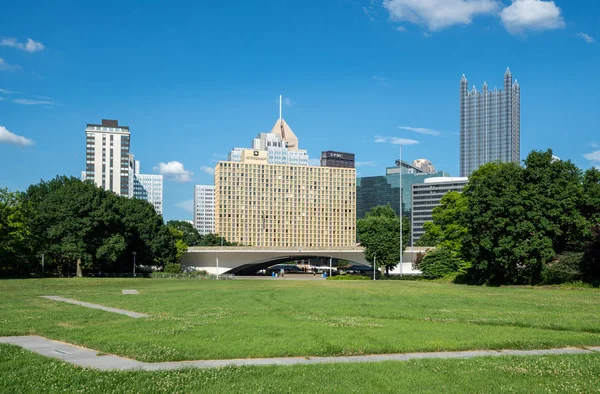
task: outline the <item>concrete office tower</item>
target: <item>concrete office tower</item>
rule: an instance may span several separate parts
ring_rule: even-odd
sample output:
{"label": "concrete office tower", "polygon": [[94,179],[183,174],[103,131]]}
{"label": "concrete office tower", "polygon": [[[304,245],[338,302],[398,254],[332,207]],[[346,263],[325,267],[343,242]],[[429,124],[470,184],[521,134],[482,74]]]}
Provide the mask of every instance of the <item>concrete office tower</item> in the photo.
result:
{"label": "concrete office tower", "polygon": [[469,175],[483,165],[490,162],[520,162],[520,87],[517,81],[513,82],[512,75],[508,68],[504,76],[504,90],[488,89],[487,83],[484,83],[483,92],[478,92],[474,87],[468,92],[468,82],[464,74],[460,83],[460,173],[462,178]]}
{"label": "concrete office tower", "polygon": [[193,224],[197,231],[202,235],[210,234],[215,232],[215,186],[209,185],[196,185],[194,188],[194,222]]}
{"label": "concrete office tower", "polygon": [[259,150],[243,150],[241,154],[241,162],[219,162],[215,170],[215,231],[229,241],[251,246],[274,247],[346,247],[356,245],[356,202],[355,198],[356,182],[356,173],[354,168],[340,168],[268,164],[267,152]]}
{"label": "concrete office tower", "polygon": [[86,130],[86,173],[85,178],[93,181],[98,186],[106,190],[112,191],[121,196],[130,197],[130,167],[129,163],[130,133],[128,126],[120,126],[117,120],[109,120],[103,119],[101,124],[88,124]]}
{"label": "concrete office tower", "polygon": [[411,238],[411,245],[414,245],[425,232],[423,227],[425,222],[433,220],[432,214],[435,207],[439,206],[442,198],[446,193],[453,191],[462,192],[468,182],[468,178],[464,177],[435,177],[425,179],[423,184],[412,184],[412,193]]}

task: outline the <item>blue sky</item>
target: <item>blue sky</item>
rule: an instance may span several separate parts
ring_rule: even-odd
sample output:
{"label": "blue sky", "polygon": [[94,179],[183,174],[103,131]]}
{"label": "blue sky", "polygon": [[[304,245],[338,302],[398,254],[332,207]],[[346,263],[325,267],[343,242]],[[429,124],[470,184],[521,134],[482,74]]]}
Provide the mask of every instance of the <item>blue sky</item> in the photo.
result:
{"label": "blue sky", "polygon": [[429,158],[437,168],[459,175],[458,105],[460,77],[465,73],[471,86],[501,86],[507,65],[521,85],[521,154],[524,158],[530,150],[552,148],[560,158],[570,158],[583,169],[600,164],[600,5],[597,1],[571,0],[542,1],[534,0],[343,0],[190,2],[104,1],[26,1],[3,3],[0,30],[0,187],[23,191],[30,184],[62,174],[78,176],[85,165],[85,125],[115,118],[132,129],[132,149],[146,174],[164,171],[164,219],[190,219],[194,184],[212,184],[211,168],[234,147],[248,147],[255,134],[269,131],[278,117],[278,95],[285,96],[284,117],[312,158],[317,158],[322,150],[354,151],[362,176],[383,174],[398,156],[398,138],[419,142],[404,146],[404,159]]}

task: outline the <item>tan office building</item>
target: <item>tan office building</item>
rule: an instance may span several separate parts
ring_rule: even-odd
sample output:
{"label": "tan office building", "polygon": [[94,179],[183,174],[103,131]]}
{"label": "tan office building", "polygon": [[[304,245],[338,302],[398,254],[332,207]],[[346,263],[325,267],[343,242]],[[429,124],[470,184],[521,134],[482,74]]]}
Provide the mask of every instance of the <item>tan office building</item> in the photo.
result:
{"label": "tan office building", "polygon": [[241,162],[219,162],[215,170],[215,231],[229,241],[248,246],[281,247],[346,247],[356,245],[356,174],[354,168],[342,168],[267,164],[267,151],[251,150],[243,150]]}

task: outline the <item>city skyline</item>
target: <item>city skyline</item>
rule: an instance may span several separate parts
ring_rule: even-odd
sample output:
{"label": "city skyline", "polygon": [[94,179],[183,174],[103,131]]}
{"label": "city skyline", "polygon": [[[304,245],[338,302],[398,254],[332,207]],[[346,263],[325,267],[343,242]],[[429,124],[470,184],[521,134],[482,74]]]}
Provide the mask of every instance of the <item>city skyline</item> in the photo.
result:
{"label": "city skyline", "polygon": [[[284,114],[315,164],[321,151],[332,150],[355,153],[358,175],[376,176],[397,159],[397,144],[404,143],[405,161],[426,158],[455,177],[459,175],[459,131],[457,82],[464,73],[478,85],[487,80],[493,87],[499,73],[509,66],[525,90],[521,102],[521,159],[532,150],[552,148],[557,156],[572,159],[579,167],[588,168],[600,162],[600,139],[598,135],[600,91],[593,85],[600,62],[598,15],[600,6],[592,3],[589,9],[568,1],[540,2],[556,8],[553,17],[536,14],[527,19],[507,19],[507,13],[520,11],[506,4],[494,12],[468,14],[454,19],[398,0],[366,1],[321,3],[309,1],[299,8],[289,4],[241,4],[227,11],[217,4],[186,4],[174,2],[167,8],[152,5],[139,9],[129,4],[113,5],[75,4],[59,15],[43,2],[9,7],[0,34],[0,163],[0,186],[24,191],[30,184],[64,174],[79,177],[83,161],[81,126],[95,119],[117,119],[133,128],[135,153],[149,172],[165,176],[163,209],[165,220],[193,218],[192,188],[196,184],[212,184],[214,167],[235,146],[245,146],[249,138],[268,131],[279,111],[279,94],[283,94]],[[288,35],[270,22],[279,18],[290,21]],[[84,22],[90,17],[111,21],[112,29]],[[273,57],[273,48],[280,48],[287,56]],[[409,9],[415,17],[411,21],[400,11]]]}

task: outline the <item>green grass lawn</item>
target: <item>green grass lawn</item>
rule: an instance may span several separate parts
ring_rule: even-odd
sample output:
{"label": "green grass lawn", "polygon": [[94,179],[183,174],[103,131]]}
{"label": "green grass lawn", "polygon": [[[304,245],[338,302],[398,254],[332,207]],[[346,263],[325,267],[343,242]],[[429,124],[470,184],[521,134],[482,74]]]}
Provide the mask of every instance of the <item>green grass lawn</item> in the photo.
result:
{"label": "green grass lawn", "polygon": [[514,392],[532,393],[537,392],[598,392],[600,385],[600,354],[559,356],[485,358],[466,360],[419,360],[407,362],[387,362],[371,364],[333,364],[284,367],[277,366],[259,367],[231,367],[207,370],[185,370],[162,372],[102,372],[76,367],[31,353],[14,346],[0,345],[0,393],[78,392],[83,393],[181,393],[197,392],[218,393],[281,393],[285,392],[326,393],[392,393],[405,392],[458,393],[475,392],[479,393]]}
{"label": "green grass lawn", "polygon": [[[45,279],[41,280],[0,280],[0,336],[34,334],[148,362],[184,360],[259,357],[347,355],[425,351],[510,348],[525,349],[591,345],[600,345],[600,291],[592,289],[502,288],[477,287],[402,281],[296,281],[242,280],[224,281],[145,279]],[[39,298],[38,295],[56,295],[151,314],[150,318],[138,319]],[[121,289],[138,289],[141,295],[121,295]]]}

